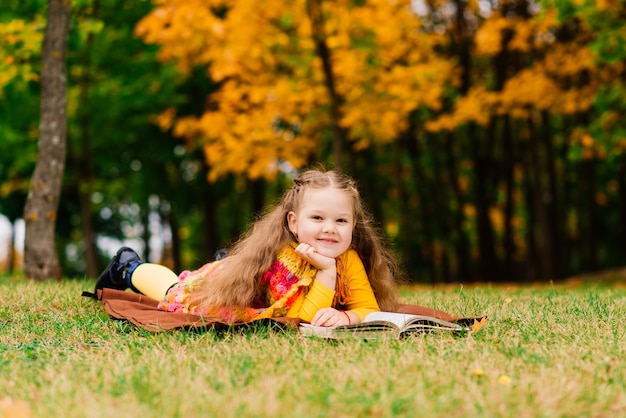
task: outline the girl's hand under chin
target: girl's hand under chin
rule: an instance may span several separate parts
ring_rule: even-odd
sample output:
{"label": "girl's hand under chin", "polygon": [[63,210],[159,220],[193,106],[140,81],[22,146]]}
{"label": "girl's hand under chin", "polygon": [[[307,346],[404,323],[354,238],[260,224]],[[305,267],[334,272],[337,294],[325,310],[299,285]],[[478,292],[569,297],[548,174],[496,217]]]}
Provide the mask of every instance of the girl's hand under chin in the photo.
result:
{"label": "girl's hand under chin", "polygon": [[317,252],[317,250],[312,246],[308,244],[304,243],[300,243],[295,249],[296,253],[305,260],[319,270],[336,269],[336,260],[333,258],[325,256]]}

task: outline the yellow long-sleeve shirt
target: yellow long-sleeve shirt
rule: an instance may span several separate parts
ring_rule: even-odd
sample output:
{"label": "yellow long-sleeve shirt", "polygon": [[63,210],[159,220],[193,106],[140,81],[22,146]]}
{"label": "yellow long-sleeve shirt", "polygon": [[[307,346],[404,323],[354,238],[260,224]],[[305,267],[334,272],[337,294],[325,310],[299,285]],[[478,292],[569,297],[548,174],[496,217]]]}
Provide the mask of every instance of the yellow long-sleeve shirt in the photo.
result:
{"label": "yellow long-sleeve shirt", "polygon": [[[380,310],[375,297],[363,264],[355,250],[350,249],[339,257],[344,267],[343,273],[350,289],[350,299],[347,304],[347,309],[352,312],[358,315],[361,321],[367,314]],[[319,309],[327,307],[332,307],[335,291],[314,280],[307,292],[302,292],[289,309],[286,316],[299,318],[310,322]]]}

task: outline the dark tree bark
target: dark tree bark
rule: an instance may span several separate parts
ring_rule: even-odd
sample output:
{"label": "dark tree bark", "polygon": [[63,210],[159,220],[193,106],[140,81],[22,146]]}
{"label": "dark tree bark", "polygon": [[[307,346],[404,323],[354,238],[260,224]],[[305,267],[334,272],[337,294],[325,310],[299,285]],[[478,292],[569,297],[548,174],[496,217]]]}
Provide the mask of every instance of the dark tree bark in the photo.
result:
{"label": "dark tree bark", "polygon": [[218,199],[213,190],[213,184],[207,182],[206,188],[202,194],[202,205],[204,214],[202,227],[203,231],[202,238],[203,249],[202,254],[209,261],[219,246],[219,238],[217,232],[217,216],[216,203]]}
{"label": "dark tree bark", "polygon": [[537,246],[536,243],[536,233],[535,229],[536,221],[536,215],[534,210],[533,177],[533,173],[531,173],[529,167],[531,166],[529,152],[522,153],[524,166],[524,177],[523,184],[524,190],[525,206],[527,213],[526,239],[527,249],[527,256],[526,277],[531,278],[536,278],[539,273],[538,267],[540,264]]}
{"label": "dark tree bark", "polygon": [[476,138],[475,127],[470,126],[469,135],[473,140],[473,156],[475,175],[475,191],[478,241],[480,256],[480,279],[486,281],[496,281],[499,279],[494,233],[490,218],[489,212],[491,203],[491,191],[489,187],[493,180],[491,176],[491,171],[493,162],[489,154],[481,150],[479,142]]}
{"label": "dark tree bark", "polygon": [[[460,189],[458,180],[459,174],[456,169],[453,142],[454,139],[451,134],[447,134],[445,141],[446,145],[447,163],[447,169],[453,190],[453,195],[457,202],[457,209],[454,216],[454,222],[457,235],[455,242],[455,249],[458,262],[458,274],[461,279],[468,280],[473,276],[471,269],[471,259],[469,250],[470,246],[463,227],[464,218],[463,207],[465,203],[465,199]],[[464,96],[469,90],[471,83],[472,62],[470,50],[472,43],[473,35],[466,25],[465,14],[466,2],[457,0],[456,2],[457,7],[456,20],[456,32],[453,33],[454,40],[461,70],[461,85],[460,90]]]}
{"label": "dark tree bark", "polygon": [[171,243],[164,248],[164,260],[162,264],[169,266],[173,271],[178,272],[182,271],[181,247],[180,226],[177,217],[173,212],[169,202],[162,202],[159,208],[161,218],[164,226],[169,226],[171,233]]}
{"label": "dark tree bark", "polygon": [[25,207],[24,217],[26,222],[25,243],[25,276],[36,279],[61,278],[61,269],[55,243],[55,227],[65,163],[66,143],[66,56],[71,6],[69,0],[48,0],[48,21],[45,33],[42,52],[41,99],[41,115],[38,159],[31,183]]}
{"label": "dark tree bark", "polygon": [[529,228],[536,226],[536,245],[539,264],[538,269],[540,280],[552,280],[556,279],[554,260],[554,247],[547,208],[545,202],[546,189],[543,181],[543,172],[540,161],[538,138],[532,117],[528,117],[528,125],[529,163],[527,173],[531,176],[532,192],[532,201],[533,205],[531,209],[534,211],[537,223],[536,225],[530,225]]}
{"label": "dark tree bark", "polygon": [[355,154],[351,162],[352,167],[351,172],[353,177],[359,179],[359,187],[360,193],[373,217],[378,224],[384,221],[383,200],[384,192],[380,185],[380,170],[378,166],[377,155],[382,154],[381,147],[377,146],[371,146]]}
{"label": "dark tree bark", "polygon": [[550,241],[552,245],[553,265],[553,272],[554,278],[559,278],[564,277],[564,265],[562,255],[562,238],[563,222],[564,216],[561,212],[560,208],[561,200],[558,191],[558,185],[559,181],[556,164],[556,156],[553,136],[551,134],[550,117],[547,111],[541,112],[542,136],[546,154],[546,159],[548,182],[548,200],[546,204],[549,232],[551,236]]}
{"label": "dark tree bark", "polygon": [[[624,243],[626,242],[626,156],[622,155],[618,167],[619,203],[619,211],[620,227],[619,242]],[[621,252],[620,256],[626,257],[626,245],[621,245]]]}
{"label": "dark tree bark", "polygon": [[435,208],[434,213],[436,215],[432,220],[435,226],[437,243],[442,249],[440,252],[434,252],[433,264],[438,268],[442,282],[452,282],[452,260],[456,260],[456,253],[452,249],[453,255],[449,255],[451,246],[446,245],[446,241],[451,242],[457,241],[457,237],[452,214],[450,210],[450,203],[452,199],[450,192],[452,182],[457,182],[458,179],[449,177],[447,175],[445,156],[445,138],[442,142],[439,137],[438,140],[430,140],[425,142],[430,150],[432,169],[432,178],[430,192]]}
{"label": "dark tree bark", "polygon": [[[413,219],[414,214],[411,210],[410,195],[407,183],[407,176],[405,173],[404,164],[402,160],[404,153],[404,146],[403,141],[394,141],[393,162],[393,174],[397,180],[398,200],[398,232],[395,241],[399,249],[398,256],[404,269],[407,270],[410,265],[409,254],[413,254],[416,250],[413,245],[413,229],[415,223]],[[416,279],[408,270],[407,272],[410,279]]]}
{"label": "dark tree bark", "polygon": [[466,281],[472,279],[470,255],[469,251],[470,245],[463,225],[464,221],[463,208],[466,202],[462,191],[459,184],[459,173],[457,168],[456,155],[454,150],[453,137],[451,134],[446,134],[445,142],[446,168],[450,181],[450,186],[452,190],[452,194],[451,199],[454,199],[456,209],[452,215],[451,221],[453,225],[452,232],[457,262],[457,274],[459,279]]}
{"label": "dark tree bark", "polygon": [[514,271],[513,259],[516,252],[516,246],[514,240],[513,218],[514,208],[514,197],[513,197],[515,186],[514,171],[515,163],[514,142],[512,137],[511,120],[507,114],[503,119],[502,137],[503,143],[503,162],[502,166],[505,189],[504,232],[503,240],[504,252],[504,271],[510,272]]}
{"label": "dark tree bark", "polygon": [[258,215],[264,210],[266,201],[265,200],[265,193],[266,185],[265,181],[261,178],[262,179],[251,180],[249,183],[251,203],[251,209],[254,216]]}
{"label": "dark tree bark", "polygon": [[592,159],[581,161],[580,197],[581,201],[582,225],[580,229],[584,238],[581,242],[582,246],[583,271],[596,271],[599,267],[598,255],[599,249],[599,232],[598,207],[596,203],[595,198],[597,192],[596,183],[596,161]]}
{"label": "dark tree bark", "polygon": [[344,131],[340,126],[342,99],[336,89],[336,83],[331,61],[331,55],[326,40],[321,4],[321,0],[307,0],[306,5],[309,18],[311,22],[312,34],[317,53],[322,62],[322,67],[325,79],[325,83],[329,96],[331,108],[331,117],[334,161],[335,169],[343,170],[343,149],[346,135]]}
{"label": "dark tree bark", "polygon": [[435,220],[437,219],[436,215],[436,204],[432,197],[434,193],[430,184],[428,177],[424,168],[420,163],[422,152],[419,145],[417,136],[415,132],[410,132],[409,135],[405,135],[404,139],[405,151],[410,157],[412,165],[413,177],[417,186],[416,194],[418,198],[419,206],[419,214],[415,216],[415,220],[420,216],[421,235],[423,239],[419,244],[421,255],[428,271],[428,282],[435,282],[439,281],[438,272],[434,262],[434,248],[436,239]]}
{"label": "dark tree bark", "polygon": [[[102,267],[98,265],[96,237],[92,220],[92,196],[94,189],[95,172],[94,168],[90,127],[91,123],[88,103],[91,92],[92,76],[92,70],[91,53],[94,41],[94,36],[91,31],[87,36],[86,42],[88,46],[81,58],[85,73],[79,78],[79,99],[78,120],[80,132],[80,149],[78,157],[74,159],[78,176],[76,180],[81,216],[81,226],[84,242],[87,277],[97,277]],[[91,15],[97,17],[100,2],[94,1]],[[146,257],[150,255],[146,251]]]}
{"label": "dark tree bark", "polygon": [[425,208],[416,198],[414,171],[414,165],[419,163],[414,159],[417,155],[417,151],[414,145],[416,128],[415,119],[412,114],[409,118],[409,126],[394,143],[393,151],[394,169],[395,178],[397,182],[398,200],[398,228],[395,242],[398,248],[398,254],[402,267],[407,273],[407,277],[410,281],[423,282],[431,282],[435,272],[430,268],[429,260],[425,260],[423,248],[425,242],[429,242],[429,238],[424,238],[424,231],[422,226],[425,218],[424,214]]}

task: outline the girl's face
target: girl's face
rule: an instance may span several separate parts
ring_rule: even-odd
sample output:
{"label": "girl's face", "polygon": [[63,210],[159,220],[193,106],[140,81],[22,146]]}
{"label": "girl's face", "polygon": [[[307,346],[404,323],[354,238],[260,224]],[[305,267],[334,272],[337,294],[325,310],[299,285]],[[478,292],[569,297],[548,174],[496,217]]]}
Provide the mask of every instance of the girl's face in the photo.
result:
{"label": "girl's face", "polygon": [[287,216],[289,228],[301,243],[306,243],[316,249],[318,253],[326,257],[335,258],[349,249],[352,241],[352,234],[355,224],[353,201],[349,194],[345,192],[332,187],[320,189],[310,189],[304,192],[299,209],[295,212],[291,211]]}

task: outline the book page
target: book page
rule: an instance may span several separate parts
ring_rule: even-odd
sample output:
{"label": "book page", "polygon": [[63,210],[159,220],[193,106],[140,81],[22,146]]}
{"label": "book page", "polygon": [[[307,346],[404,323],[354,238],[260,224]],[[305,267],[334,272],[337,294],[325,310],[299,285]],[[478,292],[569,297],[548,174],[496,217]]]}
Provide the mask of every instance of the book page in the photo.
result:
{"label": "book page", "polygon": [[385,335],[390,335],[395,338],[399,338],[399,332],[393,324],[385,323],[356,324],[331,327],[314,326],[310,324],[302,323],[299,326],[300,333],[304,336],[314,336],[323,338],[340,339],[352,338],[371,339],[379,338]]}
{"label": "book page", "polygon": [[460,325],[436,318],[428,316],[417,315],[387,312],[374,312],[367,315],[364,319],[362,323],[356,324],[328,327],[314,326],[310,324],[300,323],[300,329],[301,333],[306,336],[317,336],[325,338],[345,338],[351,336],[357,336],[361,338],[375,338],[376,334],[389,334],[398,338],[403,332],[430,332],[436,330],[458,331],[469,330]]}
{"label": "book page", "polygon": [[418,328],[422,327],[424,325],[429,325],[425,328],[430,328],[435,327],[460,330],[462,327],[458,325],[447,321],[432,317],[417,315],[386,312],[375,312],[367,315],[364,319],[363,323],[367,323],[375,321],[385,321],[393,323],[401,330],[403,330],[409,327]]}
{"label": "book page", "polygon": [[378,321],[383,321],[390,322],[397,326],[399,330],[400,329],[404,329],[411,319],[416,318],[416,315],[403,314],[399,313],[385,312],[374,312],[369,314],[364,318],[363,323]]}
{"label": "book page", "polygon": [[352,338],[356,337],[366,339],[375,339],[387,335],[397,339],[408,333],[427,333],[439,330],[452,331],[450,332],[469,331],[469,329],[463,327],[458,324],[452,323],[432,317],[416,315],[384,312],[376,312],[366,316],[363,323],[330,327],[314,326],[310,324],[302,323],[299,326],[300,331],[303,336],[315,336],[325,338],[337,339]]}

